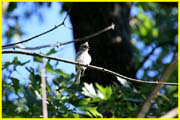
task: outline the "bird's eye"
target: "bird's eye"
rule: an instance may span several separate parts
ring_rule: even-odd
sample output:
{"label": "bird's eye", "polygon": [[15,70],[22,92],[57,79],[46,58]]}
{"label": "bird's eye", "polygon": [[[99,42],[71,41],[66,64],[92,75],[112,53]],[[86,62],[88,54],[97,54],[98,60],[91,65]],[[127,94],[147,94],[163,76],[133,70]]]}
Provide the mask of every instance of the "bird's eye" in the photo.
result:
{"label": "bird's eye", "polygon": [[83,48],[88,48],[88,46],[83,46]]}

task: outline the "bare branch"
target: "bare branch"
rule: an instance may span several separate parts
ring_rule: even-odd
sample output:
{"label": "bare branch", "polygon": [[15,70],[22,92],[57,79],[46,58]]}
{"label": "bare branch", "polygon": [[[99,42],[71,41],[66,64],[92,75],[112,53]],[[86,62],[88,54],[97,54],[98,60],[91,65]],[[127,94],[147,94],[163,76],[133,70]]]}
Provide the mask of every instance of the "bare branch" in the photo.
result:
{"label": "bare branch", "polygon": [[[162,84],[157,84],[157,85],[148,97],[144,103],[140,111],[137,116],[137,118],[144,118],[146,114],[149,110],[151,106],[152,103],[151,102],[157,95],[157,94],[160,90]],[[176,67],[176,65],[178,61],[178,56],[166,69],[164,73],[159,81],[160,82],[166,82],[169,78],[171,74],[172,74]]]}
{"label": "bare branch", "polygon": [[151,52],[150,52],[145,56],[144,57],[142,61],[141,61],[139,65],[135,71],[136,74],[137,72],[144,64],[150,57],[150,56],[154,54],[154,52],[157,48],[167,45],[165,46],[169,45],[178,46],[173,43],[175,42],[168,41],[166,42],[159,42],[156,46],[152,48]]}
{"label": "bare branch", "polygon": [[15,45],[17,46],[8,46],[3,48],[3,49],[16,48],[28,50],[34,50],[50,47],[59,47],[60,46],[69,44],[74,42],[77,43],[75,42],[85,41],[92,38],[97,36],[109,30],[113,30],[115,25],[113,24],[101,30],[90,35],[88,35],[84,37],[75,39],[71,41],[65,42],[64,43],[58,42],[53,44],[49,44],[40,46],[32,47],[22,47]]}
{"label": "bare branch", "polygon": [[70,8],[62,22],[58,25],[56,25],[52,28],[44,32],[34,36],[28,39],[18,42],[6,45],[2,46],[2,48],[6,48],[12,46],[16,47],[15,46],[15,45],[24,43],[34,39],[48,33],[54,30],[63,25],[64,25],[64,23],[66,19],[69,14],[71,9]]}
{"label": "bare branch", "polygon": [[2,16],[4,17],[8,8],[10,4],[9,2],[2,2]]}
{"label": "bare branch", "polygon": [[151,84],[166,85],[176,85],[177,87],[178,83],[169,83],[161,81],[147,81],[139,80],[127,77],[120,74],[104,68],[91,65],[80,64],[80,63],[75,62],[71,61],[58,58],[54,57],[52,57],[36,53],[32,53],[20,51],[2,51],[2,54],[22,54],[31,56],[35,56],[49,59],[63,62],[67,63],[72,64],[78,65],[90,68],[96,70],[100,71],[113,75],[117,77],[120,77],[129,81],[142,83]]}
{"label": "bare branch", "polygon": [[113,22],[112,25],[107,27],[107,28],[101,30],[93,34],[80,38],[70,41],[64,43],[60,43],[60,46],[63,45],[69,44],[70,43],[84,41],[90,39],[103,33],[107,31],[112,29],[113,31],[115,26]]}
{"label": "bare branch", "polygon": [[134,73],[138,73],[137,72],[144,64],[154,52],[159,46],[155,46],[157,47],[154,47],[148,55],[146,55],[140,63],[136,70],[135,69],[136,72]]}
{"label": "bare branch", "polygon": [[41,85],[42,89],[41,87],[42,91],[42,102],[43,114],[43,118],[48,118],[47,102],[46,89],[46,75],[45,71],[46,73],[45,68],[45,64],[47,63],[43,62],[43,64],[41,74],[41,79],[42,87]]}

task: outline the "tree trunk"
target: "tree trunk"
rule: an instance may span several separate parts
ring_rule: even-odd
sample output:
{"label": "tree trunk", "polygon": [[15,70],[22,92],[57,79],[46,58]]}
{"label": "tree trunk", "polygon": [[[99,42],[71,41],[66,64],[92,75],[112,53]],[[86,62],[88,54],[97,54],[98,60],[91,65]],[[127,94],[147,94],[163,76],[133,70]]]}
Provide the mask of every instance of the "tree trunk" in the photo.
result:
{"label": "tree trunk", "polygon": [[[130,35],[129,20],[131,3],[126,3],[122,2],[124,3],[73,3],[73,5],[70,13],[70,17],[73,27],[74,34],[74,38],[79,38],[96,32],[112,24],[113,22],[115,25],[115,30],[109,31],[89,40],[90,49],[89,52],[92,58],[91,66],[92,65],[93,65],[109,69],[116,72],[130,77],[135,78],[135,75],[133,71],[134,69],[132,62],[132,47],[130,41]],[[108,85],[118,81],[117,80],[114,76],[102,72],[90,69],[86,69],[85,74],[85,76],[81,78],[81,82],[84,82],[93,83],[97,82],[102,85]],[[76,43],[75,46],[77,52],[79,48],[79,45],[83,43]]]}

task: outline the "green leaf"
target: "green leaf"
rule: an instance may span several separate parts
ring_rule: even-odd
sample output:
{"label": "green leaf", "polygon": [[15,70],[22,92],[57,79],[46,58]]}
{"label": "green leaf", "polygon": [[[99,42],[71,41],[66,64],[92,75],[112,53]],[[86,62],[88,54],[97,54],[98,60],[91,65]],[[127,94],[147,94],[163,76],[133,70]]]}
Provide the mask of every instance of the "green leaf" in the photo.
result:
{"label": "green leaf", "polygon": [[79,114],[76,114],[72,113],[72,116],[75,118],[79,118]]}
{"label": "green leaf", "polygon": [[103,87],[98,84],[96,84],[96,86],[100,92],[104,95],[104,99],[107,100],[111,98],[112,92],[112,88],[108,86],[104,88],[105,87]]}
{"label": "green leaf", "polygon": [[88,105],[91,100],[90,98],[82,98],[79,102],[80,105]]}
{"label": "green leaf", "polygon": [[103,117],[102,114],[97,111],[97,107],[79,107],[77,108],[83,111],[85,111],[85,113],[91,117],[94,117],[92,116],[97,117],[101,117],[102,118]]}
{"label": "green leaf", "polygon": [[36,56],[32,59],[36,62],[38,62],[43,63],[43,58],[42,57],[38,57]]}
{"label": "green leaf", "polygon": [[52,48],[46,55],[49,55],[53,54],[57,52],[55,49],[56,48]]}
{"label": "green leaf", "polygon": [[174,97],[178,98],[178,93],[174,93],[176,94],[173,94],[173,98]]}
{"label": "green leaf", "polygon": [[170,99],[165,95],[161,94],[157,95],[160,96],[165,100],[170,103]]}
{"label": "green leaf", "polygon": [[152,25],[150,20],[147,18],[144,20],[144,24],[145,28],[149,30],[150,28],[151,30]]}
{"label": "green leaf", "polygon": [[102,114],[97,111],[97,107],[88,107],[87,109],[93,116],[97,117],[101,117],[102,118],[103,117]]}
{"label": "green leaf", "polygon": [[138,19],[143,20],[146,18],[146,17],[143,11],[141,11],[137,16]]}
{"label": "green leaf", "polygon": [[64,77],[68,77],[70,75],[66,73],[65,73],[59,69],[56,69],[55,72],[59,75]]}
{"label": "green leaf", "polygon": [[32,88],[34,88],[36,90],[40,91],[41,87],[40,84],[41,86],[41,76],[37,74],[31,73],[29,77],[31,84],[32,84]]}
{"label": "green leaf", "polygon": [[13,61],[11,62],[16,65],[20,63],[20,62],[17,57],[14,57]]}
{"label": "green leaf", "polygon": [[47,65],[45,67],[48,72],[52,74],[54,72],[53,68],[49,62],[45,64]]}
{"label": "green leaf", "polygon": [[19,64],[22,66],[23,66],[31,61],[29,60],[27,61]]}
{"label": "green leaf", "polygon": [[8,67],[12,64],[12,63],[8,61],[6,62],[5,63],[2,68],[2,70],[7,68]]}
{"label": "green leaf", "polygon": [[18,98],[17,104],[17,108],[14,110],[18,113],[25,112],[27,112],[29,111],[29,107],[26,105],[27,101],[28,100],[24,98],[20,98],[19,100]]}
{"label": "green leaf", "polygon": [[139,31],[140,29],[140,33],[142,36],[146,36],[147,35],[147,31],[145,27],[144,26],[140,26]]}
{"label": "green leaf", "polygon": [[173,86],[168,88],[167,87],[167,92],[168,94],[172,94],[173,92],[177,91],[178,87],[177,86]]}
{"label": "green leaf", "polygon": [[10,66],[8,65],[13,64],[14,66],[14,70],[16,70],[16,68],[19,64],[19,66],[23,66],[31,61],[29,60],[25,62],[23,62],[19,61],[18,57],[14,57],[13,61],[10,63],[11,62],[7,63],[6,62],[6,66]]}
{"label": "green leaf", "polygon": [[153,37],[156,37],[154,38],[158,37],[159,33],[158,29],[154,28],[152,29],[152,33]]}
{"label": "green leaf", "polygon": [[18,89],[20,89],[19,82],[20,81],[16,78],[11,77],[10,79],[12,80],[13,86],[14,89],[16,94],[18,93]]}

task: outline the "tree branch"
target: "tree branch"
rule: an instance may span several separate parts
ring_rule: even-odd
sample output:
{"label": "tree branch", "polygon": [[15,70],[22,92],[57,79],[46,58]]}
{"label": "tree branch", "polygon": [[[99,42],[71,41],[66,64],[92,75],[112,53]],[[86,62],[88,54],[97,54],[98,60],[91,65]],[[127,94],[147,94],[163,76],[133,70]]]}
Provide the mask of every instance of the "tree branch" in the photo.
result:
{"label": "tree branch", "polygon": [[[151,102],[157,95],[157,94],[160,90],[162,84],[157,84],[157,86],[155,88],[148,97],[144,103],[140,111],[137,116],[137,118],[144,118],[146,114],[149,110],[151,106],[152,103]],[[171,74],[172,74],[176,67],[176,65],[178,61],[178,56],[166,69],[164,73],[159,81],[160,82],[166,82],[169,78]]]}
{"label": "tree branch", "polygon": [[166,42],[161,42],[156,45],[156,46],[152,48],[151,52],[148,53],[143,59],[138,66],[135,71],[136,74],[138,70],[142,67],[143,67],[144,63],[148,60],[151,55],[153,55],[154,51],[158,48],[164,46],[170,45],[175,46],[177,46],[174,42],[170,41],[164,41]]}
{"label": "tree branch", "polygon": [[70,8],[62,22],[60,24],[56,25],[52,28],[44,32],[34,36],[28,39],[18,42],[6,45],[2,46],[2,48],[6,48],[11,46],[11,47],[16,45],[19,44],[27,42],[41,36],[50,32],[54,30],[63,25],[64,25],[64,23],[66,19],[70,12],[71,8]]}
{"label": "tree branch", "polygon": [[41,79],[42,87],[41,85],[42,93],[42,102],[43,114],[43,118],[48,118],[47,102],[46,89],[46,74],[45,67],[46,63],[44,61],[42,65],[43,65],[42,68],[41,75]]}
{"label": "tree branch", "polygon": [[166,85],[176,85],[177,87],[178,83],[169,83],[161,81],[147,81],[139,80],[127,77],[120,74],[104,68],[91,65],[82,64],[80,63],[74,62],[67,60],[62,59],[54,57],[52,57],[36,53],[32,53],[20,51],[2,51],[2,54],[22,54],[31,56],[35,56],[49,59],[63,62],[71,64],[73,64],[86,67],[96,70],[100,71],[113,75],[117,77],[120,77],[129,81],[142,83],[151,84]]}
{"label": "tree branch", "polygon": [[10,4],[10,2],[2,2],[2,17],[4,17],[8,8]]}
{"label": "tree branch", "polygon": [[9,46],[2,48],[5,49],[14,48],[18,48],[28,50],[34,50],[50,47],[59,47],[60,46],[69,44],[74,42],[77,43],[75,42],[85,41],[92,38],[97,36],[107,31],[112,30],[114,29],[115,25],[112,23],[113,24],[97,32],[90,35],[84,36],[86,37],[79,38],[66,42],[63,43],[59,42],[53,44],[49,44],[40,46],[32,47],[25,47],[23,48],[19,46],[13,46],[15,45],[11,46]]}
{"label": "tree branch", "polygon": [[157,46],[153,48],[150,53],[148,53],[140,63],[136,70],[135,71],[136,74],[137,72],[144,64],[154,52],[156,49],[157,48],[160,46]]}

